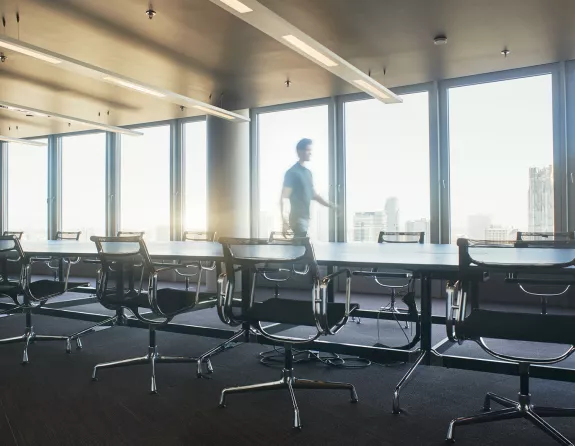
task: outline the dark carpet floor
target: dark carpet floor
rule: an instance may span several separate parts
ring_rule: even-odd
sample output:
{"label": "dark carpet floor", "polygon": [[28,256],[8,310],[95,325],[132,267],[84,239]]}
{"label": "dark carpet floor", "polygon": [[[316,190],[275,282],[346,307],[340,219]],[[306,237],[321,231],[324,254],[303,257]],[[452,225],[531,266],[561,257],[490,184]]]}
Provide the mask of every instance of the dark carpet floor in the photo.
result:
{"label": "dark carpet floor", "polygon": [[[192,364],[159,365],[157,371],[158,395],[148,395],[150,370],[147,366],[102,370],[98,383],[90,380],[93,364],[142,355],[146,352],[147,334],[144,330],[116,327],[84,338],[84,350],[67,355],[61,342],[37,343],[30,347],[30,365],[20,366],[22,346],[18,344],[0,346],[0,445],[34,446],[55,445],[225,445],[443,445],[448,422],[454,417],[476,413],[481,406],[484,394],[488,389],[514,399],[518,389],[517,378],[483,373],[422,367],[404,392],[402,399],[403,415],[391,415],[391,397],[394,386],[407,369],[406,365],[385,366],[375,365],[359,370],[342,370],[319,364],[303,364],[296,367],[297,376],[326,380],[348,381],[356,385],[360,403],[350,404],[347,392],[297,391],[303,426],[301,433],[292,430],[292,408],[288,391],[230,396],[225,410],[217,407],[219,393],[223,387],[279,379],[279,371],[259,365],[257,353],[268,348],[256,344],[238,346],[213,359],[215,372],[209,380],[197,380]],[[456,431],[457,445],[551,445],[556,444],[527,422],[520,420],[486,425],[463,427]],[[195,355],[217,344],[217,340],[168,333],[158,333],[158,344],[163,354]],[[575,406],[574,384],[533,380],[532,391],[534,401],[542,405]],[[59,334],[75,331],[89,325],[84,322],[35,316],[36,333]],[[372,345],[377,339],[376,322],[363,320],[361,325],[349,324],[338,338]],[[24,322],[22,315],[0,319],[0,338],[21,334]],[[569,419],[553,419],[552,424],[570,438],[575,440],[575,423]],[[473,346],[465,344],[452,350],[453,354],[475,356],[479,353]],[[201,318],[204,326],[216,323],[210,314],[179,316]],[[384,331],[398,333],[392,322],[384,322]],[[441,327],[435,327],[436,342],[442,337]]]}

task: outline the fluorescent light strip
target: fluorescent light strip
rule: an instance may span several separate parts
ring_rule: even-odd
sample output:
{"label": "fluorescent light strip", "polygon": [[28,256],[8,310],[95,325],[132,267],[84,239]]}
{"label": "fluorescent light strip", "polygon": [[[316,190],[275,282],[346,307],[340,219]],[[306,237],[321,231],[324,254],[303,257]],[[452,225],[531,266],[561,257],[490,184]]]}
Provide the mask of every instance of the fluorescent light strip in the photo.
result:
{"label": "fluorescent light strip", "polygon": [[38,146],[43,147],[47,145],[47,142],[42,142],[23,139],[18,138],[14,138],[0,135],[0,141],[22,144],[34,146]]}
{"label": "fluorescent light strip", "polygon": [[129,88],[138,91],[158,97],[165,97],[165,94],[158,92],[136,84],[113,77],[108,76],[103,79],[110,82],[115,84]]}
{"label": "fluorescent light strip", "polygon": [[3,41],[1,41],[0,46],[7,49],[29,56],[40,60],[54,64],[60,64],[62,61],[57,58],[41,53],[43,52],[36,51],[26,47],[25,45]]}
{"label": "fluorescent light strip", "polygon": [[225,115],[227,119],[237,122],[250,122],[249,118],[238,114],[174,92],[142,83],[138,81],[84,62],[38,47],[4,36],[0,36],[0,47],[17,49],[22,53],[53,63],[58,63],[58,67],[62,68],[80,75],[92,78],[101,81],[110,82],[122,87],[128,88],[143,93],[152,95],[179,106],[187,106],[191,107],[202,106],[212,111],[211,114],[221,117]]}
{"label": "fluorescent light strip", "polygon": [[293,35],[286,35],[282,37],[294,47],[299,50],[303,52],[317,61],[328,67],[334,67],[338,65],[338,64],[320,52]]}
{"label": "fluorescent light strip", "polygon": [[212,115],[229,120],[233,120],[235,118],[233,117],[228,115],[220,112],[217,110],[210,109],[210,108],[198,105],[193,106],[193,107],[208,114]]}
{"label": "fluorescent light strip", "polygon": [[376,96],[384,100],[389,99],[389,95],[386,94],[381,90],[364,80],[354,80],[354,83],[361,89],[365,91],[373,96]]}
{"label": "fluorescent light strip", "polygon": [[96,122],[50,112],[48,111],[40,110],[24,106],[1,101],[0,104],[7,108],[0,108],[0,110],[11,111],[22,113],[24,111],[32,114],[41,115],[58,120],[66,122],[74,122],[85,126],[103,130],[106,131],[134,136],[140,136],[144,133],[120,127],[108,125]]}
{"label": "fluorescent light strip", "polygon": [[219,0],[223,3],[240,13],[244,13],[253,12],[253,10],[238,0]]}

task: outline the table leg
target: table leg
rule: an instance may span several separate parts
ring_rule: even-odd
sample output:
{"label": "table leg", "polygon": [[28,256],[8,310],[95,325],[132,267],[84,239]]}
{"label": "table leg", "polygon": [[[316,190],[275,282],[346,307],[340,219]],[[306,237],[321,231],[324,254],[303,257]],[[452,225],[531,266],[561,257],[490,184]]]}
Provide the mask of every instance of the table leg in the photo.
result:
{"label": "table leg", "polygon": [[423,362],[426,365],[430,365],[430,354],[432,346],[432,313],[431,290],[431,278],[428,273],[423,273],[420,278],[421,284],[421,338],[420,347],[422,351],[426,353],[426,356]]}
{"label": "table leg", "polygon": [[64,280],[64,260],[63,258],[59,258],[58,261],[58,281],[63,282]]}
{"label": "table leg", "polygon": [[[334,279],[328,283],[327,293],[327,297],[328,303],[332,303],[336,301],[335,300]],[[331,266],[327,266],[327,275],[331,275],[334,271],[334,267],[330,265]]]}

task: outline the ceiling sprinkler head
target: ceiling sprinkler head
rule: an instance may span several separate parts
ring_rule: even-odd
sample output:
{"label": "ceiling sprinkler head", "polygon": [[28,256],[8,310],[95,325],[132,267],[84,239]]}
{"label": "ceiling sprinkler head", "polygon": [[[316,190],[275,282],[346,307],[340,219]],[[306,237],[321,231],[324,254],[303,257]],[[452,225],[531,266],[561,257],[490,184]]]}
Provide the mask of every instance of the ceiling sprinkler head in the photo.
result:
{"label": "ceiling sprinkler head", "polygon": [[501,53],[506,59],[509,54],[510,54],[510,50],[509,50],[506,48],[504,48],[501,52]]}
{"label": "ceiling sprinkler head", "polygon": [[447,37],[444,35],[439,35],[435,37],[433,41],[435,45],[443,45],[447,44]]}
{"label": "ceiling sprinkler head", "polygon": [[7,56],[4,55],[4,53],[0,53],[0,62],[5,62],[7,60]]}

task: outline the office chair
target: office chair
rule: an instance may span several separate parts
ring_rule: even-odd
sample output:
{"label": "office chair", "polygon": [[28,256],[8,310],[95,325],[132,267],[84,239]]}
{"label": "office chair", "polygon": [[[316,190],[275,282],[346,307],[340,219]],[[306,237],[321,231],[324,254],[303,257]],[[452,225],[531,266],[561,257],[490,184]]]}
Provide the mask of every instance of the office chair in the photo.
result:
{"label": "office chair", "polygon": [[[54,281],[58,280],[59,273],[63,267],[63,263],[73,264],[77,264],[81,260],[80,258],[70,259],[65,259],[50,257],[42,258],[38,257],[33,260],[36,262],[42,261],[53,271]],[[78,241],[81,235],[81,231],[57,231],[55,240],[67,240]]]}
{"label": "office chair", "polygon": [[[0,289],[3,294],[11,297],[16,306],[9,311],[21,310],[25,313],[26,321],[25,333],[21,336],[0,340],[0,344],[25,342],[22,364],[27,364],[29,360],[28,355],[28,346],[35,341],[46,341],[61,340],[66,341],[66,351],[71,352],[70,336],[49,336],[35,334],[32,322],[32,313],[34,309],[42,305],[52,298],[61,295],[78,287],[87,285],[87,283],[69,282],[70,261],[67,267],[63,281],[54,281],[45,279],[32,282],[31,277],[31,267],[34,262],[43,262],[44,260],[38,260],[26,256],[22,249],[19,239],[13,236],[0,236],[0,255],[12,255],[21,259],[21,272],[18,284],[10,288]],[[23,295],[22,303],[18,301],[18,295]]]}
{"label": "office chair", "polygon": [[[190,279],[197,276],[197,292],[199,294],[203,271],[212,271],[216,269],[216,262],[204,262],[200,261],[189,263],[186,262],[183,269],[175,269],[176,274],[185,278],[185,288],[188,292],[190,284]],[[216,239],[216,232],[185,231],[182,238],[183,241],[203,241],[214,242]]]}
{"label": "office chair", "polygon": [[[449,340],[460,343],[466,340],[473,340],[488,354],[499,360],[517,365],[520,382],[519,398],[517,402],[489,392],[484,399],[484,413],[452,420],[447,431],[447,441],[453,441],[455,426],[521,418],[528,420],[562,445],[573,445],[570,441],[545,421],[541,417],[575,417],[575,408],[568,409],[536,406],[531,403],[529,369],[532,364],[554,364],[564,360],[575,352],[575,316],[510,312],[489,310],[481,307],[480,285],[493,273],[501,272],[507,274],[506,282],[528,281],[533,276],[540,284],[546,280],[549,285],[575,285],[575,273],[572,269],[575,264],[571,251],[545,249],[517,252],[516,241],[502,242],[459,239],[457,243],[459,248],[459,281],[447,287],[447,308],[446,329]],[[487,345],[484,338],[563,344],[570,345],[562,355],[550,358],[531,358],[499,353]],[[572,246],[561,241],[554,241],[540,247],[547,248],[551,245],[558,248]],[[500,404],[504,409],[491,412],[491,401]],[[563,274],[558,279],[557,273]]]}
{"label": "office chair", "polygon": [[[518,231],[516,238],[518,247],[525,247],[540,246],[544,243],[557,241],[570,242],[575,248],[575,232],[522,232]],[[547,314],[548,304],[548,299],[564,295],[569,290],[570,286],[559,287],[553,292],[544,292],[541,290],[528,290],[525,283],[517,283],[522,292],[528,295],[540,297],[541,303],[541,314]],[[532,283],[530,285],[538,285]]]}
{"label": "office chair", "polygon": [[[96,381],[98,371],[103,369],[145,364],[151,364],[151,393],[157,393],[155,367],[156,363],[198,363],[198,358],[160,355],[156,343],[156,328],[164,326],[177,315],[187,311],[198,310],[214,307],[216,303],[215,297],[200,301],[198,293],[172,288],[158,288],[158,274],[163,271],[172,270],[180,266],[176,264],[157,264],[152,262],[145,243],[141,237],[100,237],[92,236],[91,240],[95,243],[102,265],[97,293],[98,300],[104,307],[112,310],[127,309],[140,321],[148,325],[149,337],[148,351],[146,356],[99,364],[94,367],[92,377]],[[139,288],[135,295],[131,289],[125,290],[123,285],[118,282],[115,287],[108,287],[113,275],[120,282],[119,277],[141,263],[142,264]],[[143,291],[144,274],[148,274],[147,291]],[[147,317],[150,310],[154,318]]]}
{"label": "office chair", "polygon": [[[298,238],[282,241],[271,241],[263,239],[220,238],[223,249],[226,272],[218,278],[218,314],[224,323],[234,326],[247,323],[259,335],[269,340],[284,344],[284,367],[279,380],[260,384],[227,388],[222,391],[220,399],[220,407],[225,407],[228,394],[284,389],[289,389],[294,410],[294,428],[301,428],[301,422],[294,389],[338,389],[350,391],[352,403],[358,400],[354,386],[346,383],[325,382],[295,378],[293,372],[293,345],[306,344],[324,335],[334,335],[345,325],[351,312],[359,306],[350,303],[350,292],[351,274],[349,270],[343,269],[322,279],[319,275],[319,270],[312,247],[308,238]],[[303,300],[294,300],[282,298],[271,298],[261,302],[255,301],[257,275],[261,274],[257,266],[271,263],[292,269],[297,266],[300,271],[307,266],[313,284],[308,298]],[[261,322],[270,322],[313,327],[312,333],[307,337],[301,338],[277,335],[267,332]],[[327,287],[334,278],[341,275],[346,275],[346,296],[345,303],[328,303],[327,298]],[[240,271],[251,277],[251,287],[248,301],[244,300],[239,307],[234,295],[236,287],[236,273]],[[239,314],[235,314],[234,309],[240,308]],[[241,286],[249,286],[245,282]]]}
{"label": "office chair", "polygon": [[[408,314],[410,310],[398,309],[396,300],[398,292],[406,294],[410,291],[414,284],[413,274],[409,271],[396,270],[378,271],[378,268],[374,268],[370,271],[354,271],[352,275],[363,277],[371,277],[375,279],[376,284],[390,291],[390,303],[385,306],[381,307],[380,311],[395,314]],[[425,232],[392,232],[380,231],[378,238],[378,243],[383,244],[413,244],[417,243],[424,244]],[[382,282],[381,279],[392,279],[392,282]],[[403,329],[408,329],[407,321]]]}

